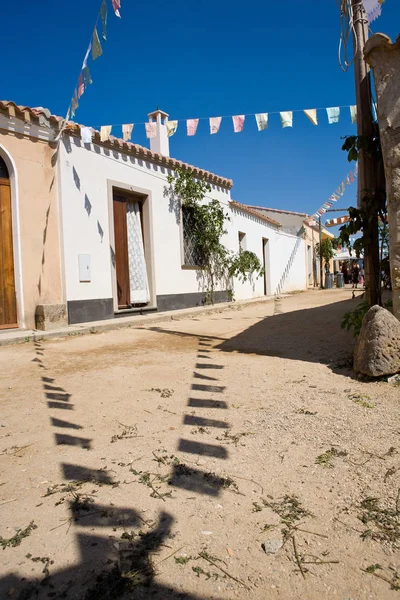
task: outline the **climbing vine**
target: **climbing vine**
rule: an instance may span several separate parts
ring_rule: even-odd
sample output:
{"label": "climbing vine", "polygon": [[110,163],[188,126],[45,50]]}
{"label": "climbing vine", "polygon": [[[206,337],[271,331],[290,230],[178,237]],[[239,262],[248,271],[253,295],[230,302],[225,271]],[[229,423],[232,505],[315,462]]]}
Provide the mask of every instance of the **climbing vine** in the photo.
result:
{"label": "climbing vine", "polygon": [[241,251],[235,254],[228,250],[222,242],[223,235],[227,233],[225,223],[229,220],[229,216],[216,198],[205,202],[205,195],[211,192],[211,186],[203,180],[194,178],[193,171],[178,168],[173,175],[169,175],[170,192],[179,199],[180,205],[186,212],[187,220],[190,224],[195,256],[203,276],[207,302],[214,304],[216,286],[221,285],[232,295],[232,278],[237,276],[242,283],[254,275],[259,276],[263,273],[262,266],[258,258],[253,252]]}

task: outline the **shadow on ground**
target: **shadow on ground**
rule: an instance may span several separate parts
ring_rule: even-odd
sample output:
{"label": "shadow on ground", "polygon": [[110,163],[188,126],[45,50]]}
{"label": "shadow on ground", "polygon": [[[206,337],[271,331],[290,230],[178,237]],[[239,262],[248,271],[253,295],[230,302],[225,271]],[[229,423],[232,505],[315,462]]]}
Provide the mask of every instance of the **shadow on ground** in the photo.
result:
{"label": "shadow on ground", "polygon": [[[285,359],[328,364],[332,370],[347,368],[350,374],[351,358],[353,346],[353,337],[340,327],[344,313],[354,310],[361,300],[359,296],[355,298],[308,309],[297,310],[285,313],[280,310],[285,307],[284,302],[274,314],[258,321],[242,332],[228,339],[221,337],[189,333],[158,327],[150,327],[149,330],[170,335],[208,339],[215,350],[284,358]],[[209,358],[204,355],[204,359]]]}

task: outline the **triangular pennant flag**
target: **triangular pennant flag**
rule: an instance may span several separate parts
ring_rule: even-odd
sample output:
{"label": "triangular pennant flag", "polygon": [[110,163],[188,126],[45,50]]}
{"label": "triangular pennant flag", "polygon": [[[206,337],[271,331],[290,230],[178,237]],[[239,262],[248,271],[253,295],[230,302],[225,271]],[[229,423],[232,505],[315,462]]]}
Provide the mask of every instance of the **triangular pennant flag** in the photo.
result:
{"label": "triangular pennant flag", "polygon": [[368,20],[369,24],[370,24],[381,15],[383,0],[363,0],[364,7],[366,12],[367,12]]}
{"label": "triangular pennant flag", "polygon": [[354,179],[353,172],[350,172],[349,177],[351,183],[354,183],[355,180]]}
{"label": "triangular pennant flag", "polygon": [[112,5],[115,13],[117,17],[121,18],[121,16],[119,10],[121,6],[121,0],[112,0]]}
{"label": "triangular pennant flag", "polygon": [[82,69],[85,69],[83,68],[87,67],[87,62],[91,49],[92,45],[91,42],[90,42],[85,55],[82,65]]}
{"label": "triangular pennant flag", "polygon": [[125,141],[129,141],[131,138],[132,133],[134,126],[134,124],[124,124],[122,125],[123,139]]}
{"label": "triangular pennant flag", "polygon": [[355,124],[357,121],[357,106],[355,105],[351,106],[350,107],[350,112],[351,120],[352,124]]}
{"label": "triangular pennant flag", "polygon": [[106,0],[103,0],[101,6],[100,12],[102,23],[102,36],[104,40],[107,40],[107,5]]}
{"label": "triangular pennant flag", "polygon": [[346,185],[349,185],[350,183],[350,179],[348,175],[346,178]]}
{"label": "triangular pennant flag", "polygon": [[156,122],[147,122],[149,123],[145,123],[146,136],[149,140],[149,138],[154,138],[156,135]]}
{"label": "triangular pennant flag", "polygon": [[85,85],[86,86],[92,84],[92,80],[90,74],[89,68],[86,65],[83,70],[83,77]]}
{"label": "triangular pennant flag", "polygon": [[172,136],[176,133],[178,125],[178,121],[177,120],[171,121],[167,121],[166,119],[165,123],[167,131],[167,136],[170,137]]}
{"label": "triangular pennant flag", "polygon": [[210,127],[210,134],[216,134],[219,130],[221,124],[222,118],[223,117],[213,117],[209,119]]}
{"label": "triangular pennant flag", "polygon": [[345,190],[345,182],[342,182],[341,187],[342,194],[344,194]]}
{"label": "triangular pennant flag", "polygon": [[232,117],[234,127],[234,131],[235,133],[240,132],[242,132],[244,127],[245,115],[237,115]]}
{"label": "triangular pennant flag", "polygon": [[100,138],[102,142],[104,142],[108,140],[112,129],[112,126],[102,126],[100,129]]}
{"label": "triangular pennant flag", "polygon": [[81,130],[81,134],[82,142],[85,144],[90,144],[92,141],[92,128],[88,127],[82,127]]}
{"label": "triangular pennant flag", "polygon": [[103,52],[102,49],[98,35],[96,27],[95,27],[93,31],[92,44],[92,58],[94,61],[99,57],[101,56]]}
{"label": "triangular pennant flag", "polygon": [[78,93],[76,88],[75,87],[73,98],[72,96],[71,105],[71,116],[74,117],[76,109],[79,107],[78,98],[77,93]]}
{"label": "triangular pennant flag", "polygon": [[317,110],[315,109],[308,109],[303,111],[305,114],[311,122],[312,123],[315,125],[318,125],[317,112]]}
{"label": "triangular pennant flag", "polygon": [[334,198],[335,196],[335,201],[337,201],[340,197],[341,196],[337,194],[333,194]]}
{"label": "triangular pennant flag", "polygon": [[340,108],[338,107],[331,107],[326,109],[327,113],[328,119],[329,124],[337,123],[339,122],[340,112]]}
{"label": "triangular pennant flag", "polygon": [[358,177],[358,163],[357,161],[355,168],[353,172],[355,177]]}
{"label": "triangular pennant flag", "polygon": [[255,115],[258,131],[264,130],[268,128],[268,113],[260,113]]}
{"label": "triangular pennant flag", "polygon": [[291,111],[283,111],[285,112],[280,112],[280,116],[282,125],[282,128],[291,127],[293,127],[293,112]]}
{"label": "triangular pennant flag", "polygon": [[190,136],[194,136],[196,133],[199,121],[199,119],[188,119],[187,122],[187,135]]}
{"label": "triangular pennant flag", "polygon": [[82,95],[83,95],[85,87],[84,86],[82,74],[82,71],[79,75],[77,93],[79,99]]}

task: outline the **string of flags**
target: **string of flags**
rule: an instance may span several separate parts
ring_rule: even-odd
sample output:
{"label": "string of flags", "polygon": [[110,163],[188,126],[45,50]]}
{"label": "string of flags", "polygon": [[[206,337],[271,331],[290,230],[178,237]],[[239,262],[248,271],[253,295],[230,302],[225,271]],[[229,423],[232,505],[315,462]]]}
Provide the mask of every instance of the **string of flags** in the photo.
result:
{"label": "string of flags", "polygon": [[329,210],[338,199],[344,195],[345,190],[347,186],[353,183],[358,176],[358,163],[356,163],[354,170],[350,172],[342,182],[335,192],[329,197],[329,200],[324,203],[311,217],[311,219],[317,219],[323,215],[327,210]]}
{"label": "string of flags", "polygon": [[[310,122],[315,126],[319,125],[318,111],[326,111],[327,118],[329,124],[334,124],[339,122],[341,115],[341,109],[346,108],[350,109],[350,116],[352,124],[355,124],[357,120],[357,107],[353,105],[342,107],[331,107],[324,109],[310,109],[279,112],[262,113],[247,115],[241,115],[225,116],[179,120],[171,120],[165,119],[165,125],[168,137],[173,136],[177,131],[180,122],[185,123],[187,136],[194,136],[196,134],[200,120],[208,120],[210,136],[218,133],[223,119],[231,119],[234,133],[241,133],[244,129],[246,117],[254,117],[258,131],[262,131],[268,129],[270,115],[279,114],[282,128],[293,127],[294,121],[293,114],[296,112],[303,112]],[[119,125],[106,125],[100,126],[101,141],[107,141],[111,133],[113,127],[121,127],[123,140],[130,141],[135,125],[134,123],[130,123]],[[137,125],[145,125],[146,138],[154,138],[157,133],[157,123],[153,121],[135,124]],[[82,136],[85,135],[85,139],[89,139],[92,129],[85,126],[82,130]]]}
{"label": "string of flags", "polygon": [[371,23],[378,18],[381,14],[382,10],[382,6],[385,0],[363,0],[364,7],[367,14],[369,23]]}
{"label": "string of flags", "polygon": [[[108,13],[107,0],[102,0],[99,12],[97,16],[95,24],[89,44],[83,60],[77,83],[66,116],[65,123],[67,123],[70,117],[73,118],[79,105],[79,101],[86,88],[93,83],[91,77],[88,65],[90,55],[93,61],[97,60],[103,53],[101,41],[98,31],[99,17],[101,21],[101,37],[103,41],[107,41],[107,21]],[[112,5],[114,12],[117,17],[121,18],[120,10],[121,6],[121,0],[111,0]]]}

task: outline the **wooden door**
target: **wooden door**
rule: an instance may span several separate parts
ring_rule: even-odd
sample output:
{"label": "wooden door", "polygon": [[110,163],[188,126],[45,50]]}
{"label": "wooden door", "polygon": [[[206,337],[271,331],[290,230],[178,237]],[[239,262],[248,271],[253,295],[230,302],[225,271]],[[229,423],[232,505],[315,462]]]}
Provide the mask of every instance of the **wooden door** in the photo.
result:
{"label": "wooden door", "polygon": [[8,179],[0,179],[0,329],[13,328],[17,327],[17,314],[13,250],[12,217],[10,183]]}
{"label": "wooden door", "polygon": [[126,197],[114,193],[113,200],[114,226],[115,248],[116,272],[118,304],[118,308],[126,308],[130,307],[130,291],[129,268],[128,249],[127,228]]}

